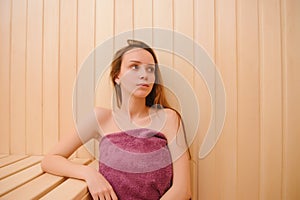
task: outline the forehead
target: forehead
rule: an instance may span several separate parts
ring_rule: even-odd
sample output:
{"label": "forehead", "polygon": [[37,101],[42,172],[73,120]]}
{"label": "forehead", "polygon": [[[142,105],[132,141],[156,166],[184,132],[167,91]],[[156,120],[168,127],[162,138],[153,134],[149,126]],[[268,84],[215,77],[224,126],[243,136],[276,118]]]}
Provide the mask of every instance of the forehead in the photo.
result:
{"label": "forehead", "polygon": [[127,63],[133,61],[131,60],[142,62],[140,63],[147,64],[155,64],[153,56],[152,57],[151,53],[144,49],[140,48],[135,48],[130,50],[125,53],[124,54],[122,59],[122,63]]}

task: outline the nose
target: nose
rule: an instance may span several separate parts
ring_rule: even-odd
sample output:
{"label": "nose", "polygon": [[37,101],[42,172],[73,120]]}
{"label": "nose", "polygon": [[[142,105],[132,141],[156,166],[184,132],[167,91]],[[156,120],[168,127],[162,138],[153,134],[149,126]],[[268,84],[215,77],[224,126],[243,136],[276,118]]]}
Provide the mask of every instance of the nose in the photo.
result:
{"label": "nose", "polygon": [[148,79],[148,75],[146,71],[145,67],[141,67],[140,70],[139,77],[140,79],[144,79],[147,80]]}

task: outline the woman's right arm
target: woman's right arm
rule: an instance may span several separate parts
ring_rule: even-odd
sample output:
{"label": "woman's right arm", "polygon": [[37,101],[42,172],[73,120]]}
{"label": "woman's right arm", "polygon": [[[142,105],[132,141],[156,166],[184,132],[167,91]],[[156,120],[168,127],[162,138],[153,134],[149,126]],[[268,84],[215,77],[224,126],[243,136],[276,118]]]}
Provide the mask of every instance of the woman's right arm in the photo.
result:
{"label": "woman's right arm", "polygon": [[[70,177],[85,180],[87,184],[93,199],[111,199],[115,200],[117,197],[111,186],[105,178],[95,169],[91,167],[79,164],[74,163],[68,160],[68,157],[83,144],[78,132],[75,129],[69,134],[64,135],[56,145],[43,159],[41,164],[43,171],[53,174],[61,176]],[[93,133],[88,133],[92,135],[88,137],[90,138],[92,137]]]}

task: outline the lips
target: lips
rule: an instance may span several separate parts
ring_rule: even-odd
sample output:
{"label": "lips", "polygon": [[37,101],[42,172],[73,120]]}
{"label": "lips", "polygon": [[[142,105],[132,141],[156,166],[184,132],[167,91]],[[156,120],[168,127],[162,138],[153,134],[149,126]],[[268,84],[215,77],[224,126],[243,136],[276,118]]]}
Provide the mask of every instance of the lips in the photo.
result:
{"label": "lips", "polygon": [[149,87],[149,84],[143,83],[139,83],[141,84],[137,84],[137,86],[144,87]]}

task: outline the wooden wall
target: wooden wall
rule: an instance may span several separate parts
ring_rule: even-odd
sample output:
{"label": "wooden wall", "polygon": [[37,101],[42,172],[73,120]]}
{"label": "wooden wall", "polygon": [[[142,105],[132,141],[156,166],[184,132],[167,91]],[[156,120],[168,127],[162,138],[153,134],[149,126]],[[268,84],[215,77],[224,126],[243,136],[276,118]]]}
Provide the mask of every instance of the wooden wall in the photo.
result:
{"label": "wooden wall", "polygon": [[[124,31],[132,31],[132,37],[140,38],[133,33],[136,28],[149,27],[158,27],[176,31],[184,34],[203,47],[216,64],[222,76],[226,92],[226,118],[221,137],[212,152],[203,159],[198,159],[199,148],[210,122],[210,98],[203,80],[192,68],[185,68],[188,64],[182,59],[174,55],[163,52],[158,52],[162,63],[173,67],[187,78],[196,92],[201,110],[201,119],[198,134],[191,148],[193,157],[193,191],[194,199],[209,200],[220,199],[237,200],[246,199],[295,200],[300,199],[300,105],[300,61],[299,57],[300,49],[300,1],[295,0],[156,0],[0,0],[0,154],[44,154],[57,142],[61,135],[71,130],[73,126],[72,105],[72,95],[75,78],[84,60],[93,49],[104,41]],[[102,81],[99,87],[104,95],[109,96],[110,92],[107,82]],[[108,104],[98,92],[95,98],[97,104]],[[84,150],[79,150],[78,156],[85,156]],[[116,49],[110,48],[111,53]]]}

